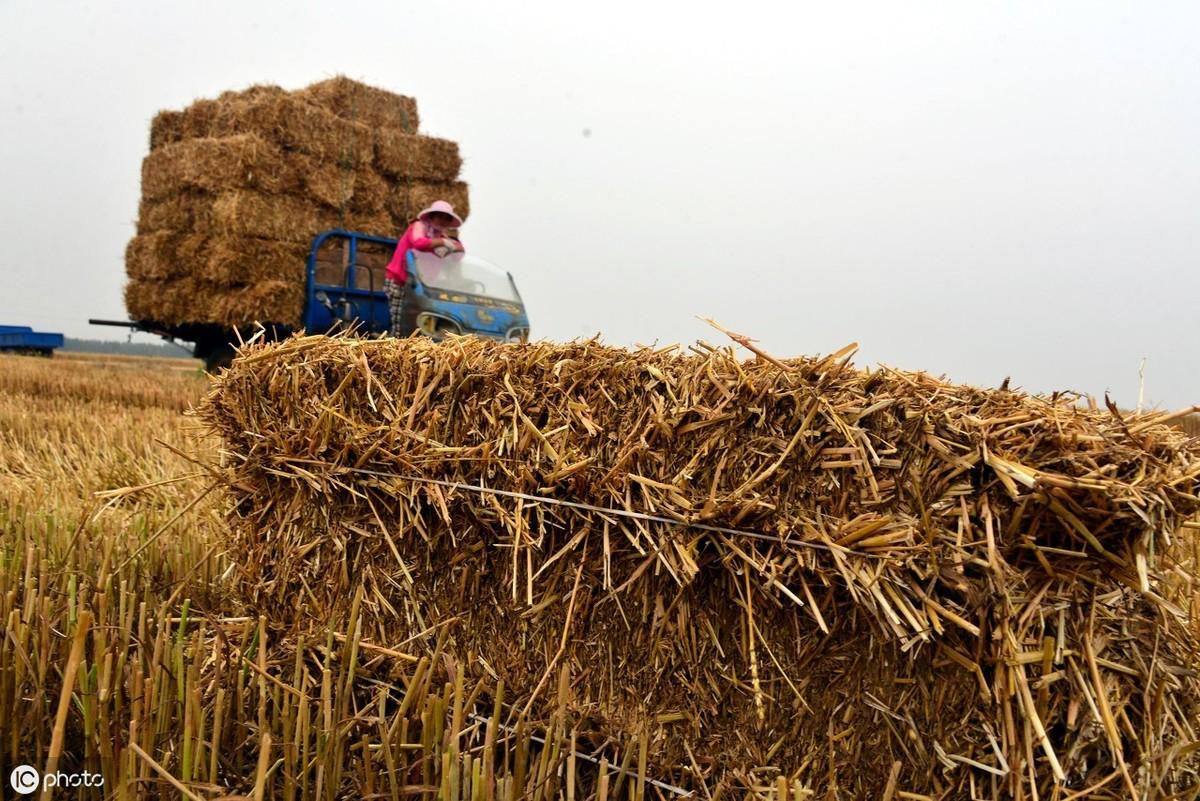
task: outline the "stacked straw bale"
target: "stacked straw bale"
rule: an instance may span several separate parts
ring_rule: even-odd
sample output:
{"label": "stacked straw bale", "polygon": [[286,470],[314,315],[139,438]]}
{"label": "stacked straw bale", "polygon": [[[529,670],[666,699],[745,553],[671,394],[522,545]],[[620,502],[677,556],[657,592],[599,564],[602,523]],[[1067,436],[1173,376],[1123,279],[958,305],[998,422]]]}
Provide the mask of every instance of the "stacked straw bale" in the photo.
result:
{"label": "stacked straw bale", "polygon": [[258,86],[195,102],[186,109],[161,111],[151,123],[150,152],[143,163],[137,236],[128,244],[126,302],[132,317],[165,324],[216,323],[239,328],[259,321],[298,326],[303,302],[304,261],[314,234],[331,227],[397,237],[415,214],[437,198],[448,199],[465,218],[470,209],[467,186],[458,179],[461,163],[456,143],[419,134],[416,101],[338,76],[291,93],[275,86]]}
{"label": "stacked straw bale", "polygon": [[390,653],[447,654],[478,683],[503,682],[513,721],[525,727],[551,718],[560,670],[569,673],[570,710],[585,752],[606,742],[641,742],[658,778],[680,785],[808,786],[818,798],[1168,798],[1197,790],[1200,690],[1194,632],[1200,444],[1160,421],[1089,408],[1073,396],[1043,397],[950,384],[922,373],[851,368],[843,358],[738,361],[729,349],[623,350],[594,343],[503,345],[477,339],[360,341],[308,336],[248,350],[216,383],[199,414],[224,440],[232,549],[248,605],[283,629],[335,624],[359,596],[361,638]]}

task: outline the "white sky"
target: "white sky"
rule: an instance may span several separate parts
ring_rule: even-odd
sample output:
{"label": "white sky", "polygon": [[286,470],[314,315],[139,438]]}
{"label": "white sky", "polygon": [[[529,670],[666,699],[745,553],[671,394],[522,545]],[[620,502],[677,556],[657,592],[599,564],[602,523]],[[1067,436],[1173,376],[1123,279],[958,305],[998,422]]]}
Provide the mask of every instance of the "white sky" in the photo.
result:
{"label": "white sky", "polygon": [[991,386],[1007,376],[1030,391],[1073,389],[1137,403],[1139,362],[1146,357],[1146,399],[1171,407],[1200,402],[1200,273],[1200,4],[1185,2],[741,3],[520,3],[92,2],[0,0],[0,218],[6,244],[0,262],[0,320],[83,336],[113,337],[116,330],[87,327],[88,316],[122,318],[123,248],[132,235],[149,120],[156,111],[262,81],[294,88],[340,73],[418,98],[424,131],[460,142],[472,191],[472,217],[462,232],[470,250],[512,270],[529,308],[535,336],[562,339],[601,332],[613,344],[721,339],[695,317],[708,316],[757,338],[776,355],[827,352],[857,340],[860,364],[883,362]]}

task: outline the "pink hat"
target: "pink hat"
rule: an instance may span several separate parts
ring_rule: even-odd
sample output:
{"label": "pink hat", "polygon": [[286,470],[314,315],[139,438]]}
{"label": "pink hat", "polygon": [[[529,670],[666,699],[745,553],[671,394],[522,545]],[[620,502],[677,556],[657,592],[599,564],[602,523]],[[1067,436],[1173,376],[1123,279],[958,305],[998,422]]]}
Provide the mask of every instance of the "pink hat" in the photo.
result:
{"label": "pink hat", "polygon": [[463,225],[462,220],[455,212],[452,206],[447,202],[443,200],[438,200],[433,202],[430,206],[422,211],[418,215],[418,219],[424,220],[426,216],[432,213],[440,213],[445,214],[453,218],[455,227]]}

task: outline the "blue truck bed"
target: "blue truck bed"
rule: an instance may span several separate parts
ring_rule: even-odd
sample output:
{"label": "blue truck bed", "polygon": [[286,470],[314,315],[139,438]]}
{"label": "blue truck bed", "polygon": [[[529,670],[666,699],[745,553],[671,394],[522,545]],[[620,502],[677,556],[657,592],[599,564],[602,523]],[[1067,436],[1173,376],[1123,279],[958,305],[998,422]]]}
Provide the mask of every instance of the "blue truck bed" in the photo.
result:
{"label": "blue truck bed", "polygon": [[33,351],[48,354],[64,345],[64,336],[59,333],[36,332],[27,326],[16,326],[0,325],[0,351]]}

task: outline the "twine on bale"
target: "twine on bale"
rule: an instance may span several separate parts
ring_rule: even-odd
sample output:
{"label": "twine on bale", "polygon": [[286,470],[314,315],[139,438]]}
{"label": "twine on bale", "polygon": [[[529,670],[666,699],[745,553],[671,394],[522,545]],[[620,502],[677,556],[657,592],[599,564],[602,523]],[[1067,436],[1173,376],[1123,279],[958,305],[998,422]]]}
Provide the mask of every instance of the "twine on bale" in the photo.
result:
{"label": "twine on bale", "polygon": [[1151,419],[1115,417],[1063,394],[1046,398],[951,384],[921,373],[853,368],[841,358],[738,361],[727,348],[621,350],[590,342],[503,345],[474,339],[365,341],[306,337],[249,348],[216,383],[199,416],[223,438],[232,553],[246,604],[284,631],[343,620],[354,597],[362,639],[388,649],[444,622],[438,642],[476,681],[502,681],[533,722],[561,709],[537,695],[549,671],[565,670],[563,704],[584,742],[639,741],[656,777],[684,789],[709,780],[753,788],[777,777],[848,797],[879,797],[886,792],[965,798],[978,786],[992,797],[1129,797],[1129,781],[1143,800],[1181,795],[1197,785],[1200,687],[1193,619],[1200,444]]}
{"label": "twine on bale", "polygon": [[607,506],[598,506],[555,498],[455,482],[443,481],[427,477],[407,475],[396,476],[376,471],[353,469],[353,474],[383,476],[394,480],[429,484],[487,495],[494,495],[537,503],[567,507],[597,514],[614,516],[704,531],[773,542],[781,545],[826,550],[831,549],[823,543],[788,539],[782,536],[764,534],[760,532],[710,525],[700,522],[675,519]]}
{"label": "twine on bale", "polygon": [[[405,162],[406,167],[405,171],[405,184],[406,190],[404,208],[404,214],[400,232],[402,236],[404,230],[407,230],[407,226],[411,224],[412,220],[411,198],[412,194],[412,185],[411,170],[407,168],[409,166],[411,159],[406,157]],[[405,121],[407,125],[407,118],[405,115]]]}
{"label": "twine on bale", "polygon": [[[354,190],[354,179],[353,175],[354,153],[357,149],[354,144],[353,139],[355,133],[351,132],[350,154],[343,151],[343,157],[340,165],[342,169],[342,201],[339,205],[339,220],[338,227],[346,228],[346,207]],[[347,117],[354,122],[358,122],[357,107],[357,95],[350,100],[350,111]]]}

